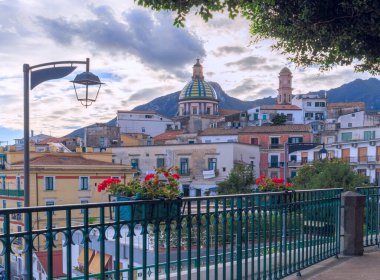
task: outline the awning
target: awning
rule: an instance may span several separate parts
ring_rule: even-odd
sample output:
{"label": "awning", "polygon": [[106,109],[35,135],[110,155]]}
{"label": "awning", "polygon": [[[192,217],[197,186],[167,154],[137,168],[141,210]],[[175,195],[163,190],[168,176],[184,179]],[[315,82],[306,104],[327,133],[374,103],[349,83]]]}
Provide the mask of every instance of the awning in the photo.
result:
{"label": "awning", "polygon": [[[100,265],[100,253],[96,253],[90,264],[89,269],[89,273],[93,274],[97,274],[101,272]],[[108,262],[110,261],[111,257],[110,255],[106,254],[104,256],[104,267],[107,268],[108,266]]]}
{"label": "awning", "polygon": [[[78,258],[78,263],[83,266],[84,264],[84,256],[85,250],[83,249],[80,254]],[[88,249],[88,263],[90,263],[93,257],[94,253],[95,252],[91,249]]]}

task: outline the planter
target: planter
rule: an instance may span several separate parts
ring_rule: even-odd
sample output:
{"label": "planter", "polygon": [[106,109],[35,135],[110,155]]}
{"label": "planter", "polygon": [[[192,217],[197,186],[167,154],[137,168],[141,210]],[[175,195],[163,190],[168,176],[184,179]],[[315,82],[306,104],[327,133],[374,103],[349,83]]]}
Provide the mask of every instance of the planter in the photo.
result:
{"label": "planter", "polygon": [[[180,198],[172,200],[167,199],[155,200],[143,200],[132,197],[116,196],[111,197],[116,201],[127,201],[140,200],[137,204],[122,206],[120,206],[120,221],[135,222],[139,222],[144,221],[153,222],[159,220],[175,219],[179,216],[181,211],[182,201]],[[113,218],[111,214],[111,220]]]}

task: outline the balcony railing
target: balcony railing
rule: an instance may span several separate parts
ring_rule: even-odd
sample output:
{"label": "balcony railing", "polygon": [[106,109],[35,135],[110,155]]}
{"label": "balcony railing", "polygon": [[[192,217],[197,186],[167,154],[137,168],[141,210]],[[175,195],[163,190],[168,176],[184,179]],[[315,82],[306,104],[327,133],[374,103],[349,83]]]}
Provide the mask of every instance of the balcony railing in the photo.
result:
{"label": "balcony railing", "polygon": [[269,162],[268,165],[269,168],[282,168],[284,165],[284,163],[282,162]]}
{"label": "balcony railing", "polygon": [[23,197],[24,195],[24,190],[10,189],[0,189],[0,196],[4,196],[17,197]]}
{"label": "balcony railing", "polygon": [[[53,279],[55,269],[54,248],[63,250],[62,254],[65,279],[87,279],[92,278],[135,279],[135,274],[143,279],[175,278],[180,279],[209,279],[214,278],[227,279],[280,279],[339,253],[341,197],[341,189],[303,191],[207,197],[167,201],[158,200],[150,201],[134,201],[6,209],[0,210],[0,216],[3,221],[3,232],[0,236],[3,247],[1,255],[5,269],[6,279],[13,279],[18,264],[13,261],[13,253],[26,258],[25,274],[31,279],[33,274],[33,248],[47,251],[46,278]],[[11,217],[14,213],[25,216],[26,225],[22,232],[15,232],[11,226]],[[12,245],[21,240],[25,250],[12,251]]]}

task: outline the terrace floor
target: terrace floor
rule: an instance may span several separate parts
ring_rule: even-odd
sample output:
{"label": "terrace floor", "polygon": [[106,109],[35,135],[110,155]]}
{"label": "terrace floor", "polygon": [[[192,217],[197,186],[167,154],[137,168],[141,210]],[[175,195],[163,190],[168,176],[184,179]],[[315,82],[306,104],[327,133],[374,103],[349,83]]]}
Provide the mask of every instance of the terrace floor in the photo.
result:
{"label": "terrace floor", "polygon": [[291,275],[283,279],[288,280],[349,280],[353,279],[368,280],[373,280],[380,279],[380,250],[376,247],[370,247],[369,249],[365,249],[364,255],[360,257],[350,257],[340,256],[339,259],[333,258],[324,261],[314,265],[300,272],[303,274],[300,278],[295,275]]}

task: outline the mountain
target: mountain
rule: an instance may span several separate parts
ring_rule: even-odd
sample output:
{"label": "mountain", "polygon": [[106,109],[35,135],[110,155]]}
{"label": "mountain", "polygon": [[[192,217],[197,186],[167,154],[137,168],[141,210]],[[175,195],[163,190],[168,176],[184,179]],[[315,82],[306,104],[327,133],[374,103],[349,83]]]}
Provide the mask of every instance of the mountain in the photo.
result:
{"label": "mountain", "polygon": [[[354,102],[358,101],[365,102],[367,110],[376,111],[380,111],[380,80],[375,78],[371,78],[367,80],[358,79],[334,89],[326,90],[328,101],[331,102]],[[275,98],[268,97],[251,101],[243,101],[230,96],[226,93],[224,91],[218,83],[212,82],[208,82],[212,85],[216,92],[220,101],[219,107],[223,109],[232,109],[245,110],[257,106],[275,104],[276,100]],[[178,107],[178,100],[180,92],[179,91],[156,98],[145,104],[136,107],[132,110],[155,111],[165,116],[171,117],[176,115]],[[84,128],[80,128],[65,136],[72,137],[78,136],[83,137],[84,133]],[[116,126],[116,117],[107,123],[111,126]],[[321,94],[325,94],[324,90],[307,93],[310,94],[318,93]]]}
{"label": "mountain", "polygon": [[[334,89],[327,91],[327,98],[329,102],[364,102],[366,105],[366,110],[373,111],[380,111],[380,80],[375,78],[371,78],[367,80],[358,79]],[[312,92],[315,93],[324,93],[325,91]]]}
{"label": "mountain", "polygon": [[[245,110],[257,106],[262,105],[266,105],[275,104],[276,100],[277,99],[269,97],[252,101],[243,101],[239,99],[230,96],[226,93],[224,91],[218,83],[214,82],[209,82],[215,90],[220,101],[219,106],[222,109],[230,109]],[[180,91],[157,98],[148,103],[138,106],[133,109],[134,110],[154,111],[166,116],[171,117],[176,115],[178,108],[178,100]]]}

